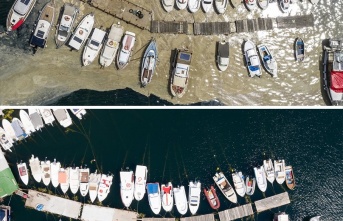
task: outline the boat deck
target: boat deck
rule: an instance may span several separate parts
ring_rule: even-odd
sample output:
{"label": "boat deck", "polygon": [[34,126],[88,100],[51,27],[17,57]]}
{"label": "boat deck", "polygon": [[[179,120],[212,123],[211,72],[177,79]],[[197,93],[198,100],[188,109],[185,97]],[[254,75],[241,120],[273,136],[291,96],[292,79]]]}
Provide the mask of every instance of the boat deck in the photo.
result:
{"label": "boat deck", "polygon": [[83,207],[81,218],[82,221],[99,221],[97,220],[106,221],[114,221],[121,220],[125,221],[136,220],[137,218],[137,213],[135,212],[125,210],[115,209],[114,208],[95,206],[97,205],[84,204]]}
{"label": "boat deck", "polygon": [[250,216],[254,214],[251,204],[248,204],[244,205],[221,211],[219,213],[220,220],[224,220],[226,221],[238,219],[248,216]]}
{"label": "boat deck", "polygon": [[7,162],[1,149],[0,150],[0,194],[0,198],[10,195],[14,192],[19,189],[18,185],[10,168]]}
{"label": "boat deck", "polygon": [[313,14],[308,14],[310,15],[300,15],[296,16],[280,17],[276,18],[277,28],[301,28],[310,26],[314,26],[314,19]]}
{"label": "boat deck", "polygon": [[208,214],[204,215],[194,216],[182,218],[181,217],[180,221],[215,221],[214,215],[212,214]]}
{"label": "boat deck", "polygon": [[46,21],[50,23],[52,22],[54,15],[54,8],[50,7],[51,5],[51,3],[48,3],[48,4],[44,11],[43,10],[44,14],[42,14],[41,19]]}
{"label": "boat deck", "polygon": [[261,200],[256,201],[255,204],[257,212],[260,212],[274,208],[284,205],[289,204],[290,202],[289,196],[287,192],[283,192],[285,193],[278,194]]}

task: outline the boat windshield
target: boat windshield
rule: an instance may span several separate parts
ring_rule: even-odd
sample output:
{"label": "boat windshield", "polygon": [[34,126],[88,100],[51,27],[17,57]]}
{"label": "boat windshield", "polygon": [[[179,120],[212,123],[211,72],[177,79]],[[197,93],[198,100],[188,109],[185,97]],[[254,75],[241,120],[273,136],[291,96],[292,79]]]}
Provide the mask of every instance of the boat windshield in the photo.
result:
{"label": "boat windshield", "polygon": [[180,53],[180,56],[179,56],[181,60],[190,61],[191,55],[187,53]]}
{"label": "boat windshield", "polygon": [[61,25],[60,24],[59,30],[62,31],[68,32],[69,28],[65,26]]}
{"label": "boat windshield", "polygon": [[42,38],[44,37],[45,32],[38,30],[37,35],[37,37]]}
{"label": "boat windshield", "polygon": [[76,36],[72,39],[81,44],[82,43],[82,39],[81,39]]}
{"label": "boat windshield", "polygon": [[100,43],[96,41],[92,40],[91,40],[90,44],[96,46],[94,47],[99,47]]}
{"label": "boat windshield", "polygon": [[258,71],[259,70],[259,66],[249,66],[249,70],[252,71]]}

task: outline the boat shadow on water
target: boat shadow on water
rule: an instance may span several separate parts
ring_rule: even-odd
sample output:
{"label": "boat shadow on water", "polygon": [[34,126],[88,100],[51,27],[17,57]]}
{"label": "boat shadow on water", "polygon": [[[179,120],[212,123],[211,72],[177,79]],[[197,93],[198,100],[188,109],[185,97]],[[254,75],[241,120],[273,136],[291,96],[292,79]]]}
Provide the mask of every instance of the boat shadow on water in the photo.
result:
{"label": "boat shadow on water", "polygon": [[324,55],[324,46],[330,47],[329,39],[325,39],[323,40],[322,41],[322,52],[320,57],[319,55],[318,63],[320,75],[320,88],[321,94],[326,105],[331,106],[332,106],[330,99],[328,95],[328,94],[324,88],[325,83],[324,80],[324,72],[323,65],[325,56]]}

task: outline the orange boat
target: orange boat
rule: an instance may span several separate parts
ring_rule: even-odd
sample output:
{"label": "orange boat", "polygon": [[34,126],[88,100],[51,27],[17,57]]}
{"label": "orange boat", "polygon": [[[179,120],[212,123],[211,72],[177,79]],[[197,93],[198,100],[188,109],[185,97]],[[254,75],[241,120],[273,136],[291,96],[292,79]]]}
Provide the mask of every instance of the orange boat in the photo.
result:
{"label": "orange boat", "polygon": [[292,190],[295,188],[295,178],[293,173],[293,169],[292,166],[287,166],[285,167],[286,179],[286,184],[289,189]]}
{"label": "orange boat", "polygon": [[211,185],[210,189],[203,188],[205,189],[203,190],[206,197],[211,207],[211,208],[216,209],[218,209],[220,206],[220,202],[218,197],[217,196],[216,191],[212,185]]}

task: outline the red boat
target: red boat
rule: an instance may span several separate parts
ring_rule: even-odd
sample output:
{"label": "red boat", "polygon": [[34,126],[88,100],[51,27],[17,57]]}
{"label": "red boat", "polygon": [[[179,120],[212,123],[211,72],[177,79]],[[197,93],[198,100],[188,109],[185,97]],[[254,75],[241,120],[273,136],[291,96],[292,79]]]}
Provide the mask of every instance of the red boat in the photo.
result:
{"label": "red boat", "polygon": [[218,209],[220,206],[220,202],[218,197],[216,193],[216,191],[212,185],[210,188],[210,189],[203,188],[205,189],[203,190],[206,197],[212,209]]}

